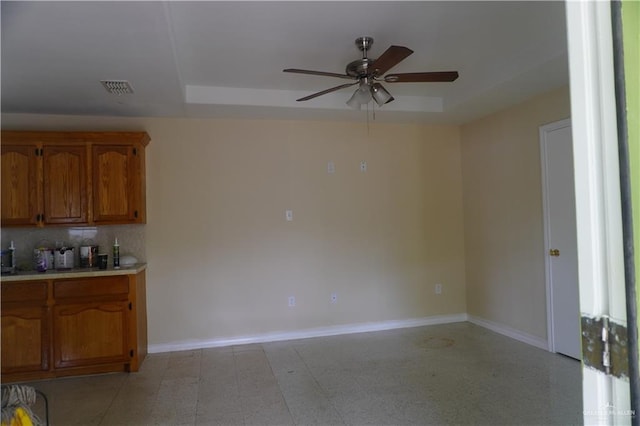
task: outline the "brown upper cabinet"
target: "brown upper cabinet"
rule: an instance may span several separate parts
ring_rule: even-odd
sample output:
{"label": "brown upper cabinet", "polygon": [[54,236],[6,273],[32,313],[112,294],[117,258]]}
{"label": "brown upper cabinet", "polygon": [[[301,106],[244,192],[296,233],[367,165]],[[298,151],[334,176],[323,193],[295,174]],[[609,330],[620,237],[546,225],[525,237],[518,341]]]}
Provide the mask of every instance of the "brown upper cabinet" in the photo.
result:
{"label": "brown upper cabinet", "polygon": [[41,221],[45,224],[88,224],[88,195],[87,179],[88,165],[86,148],[82,146],[49,146],[45,145],[41,152],[43,168],[43,207],[41,211]]}
{"label": "brown upper cabinet", "polygon": [[91,225],[138,223],[146,223],[145,147],[151,141],[145,132],[37,132],[3,131],[1,135],[2,178],[1,183],[1,226]]}
{"label": "brown upper cabinet", "polygon": [[141,170],[140,151],[137,147],[117,145],[94,145],[92,149],[94,212],[94,222],[99,223],[126,222],[144,222],[145,211],[144,202],[141,186],[144,182]]}
{"label": "brown upper cabinet", "polygon": [[42,186],[39,181],[41,164],[38,145],[34,144],[16,145],[9,145],[2,142],[1,149],[1,190],[1,226],[22,225],[35,225],[39,223],[41,207],[41,194]]}

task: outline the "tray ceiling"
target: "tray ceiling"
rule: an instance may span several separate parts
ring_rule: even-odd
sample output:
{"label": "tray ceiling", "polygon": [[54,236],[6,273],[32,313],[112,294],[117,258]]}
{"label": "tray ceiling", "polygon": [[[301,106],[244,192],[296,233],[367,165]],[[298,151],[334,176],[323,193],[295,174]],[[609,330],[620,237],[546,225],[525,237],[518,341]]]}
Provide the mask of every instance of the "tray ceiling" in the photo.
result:
{"label": "tray ceiling", "polygon": [[[567,54],[564,3],[559,1],[507,2],[460,1],[328,2],[287,1],[231,2],[21,2],[1,1],[2,46],[1,84],[2,112],[126,116],[218,117],[296,119],[361,119],[365,113],[351,110],[344,104],[354,90],[345,89],[299,104],[295,99],[345,82],[336,78],[282,73],[283,68],[301,68],[343,73],[347,63],[360,57],[353,40],[362,35],[375,38],[369,56],[374,58],[392,44],[410,47],[415,52],[394,68],[393,72],[457,70],[461,76],[454,83],[399,83],[385,85],[397,100],[376,110],[376,120],[395,121],[461,123],[522,101],[528,97],[568,84]],[[128,81],[135,93],[119,95],[109,94],[100,82],[105,80]]]}

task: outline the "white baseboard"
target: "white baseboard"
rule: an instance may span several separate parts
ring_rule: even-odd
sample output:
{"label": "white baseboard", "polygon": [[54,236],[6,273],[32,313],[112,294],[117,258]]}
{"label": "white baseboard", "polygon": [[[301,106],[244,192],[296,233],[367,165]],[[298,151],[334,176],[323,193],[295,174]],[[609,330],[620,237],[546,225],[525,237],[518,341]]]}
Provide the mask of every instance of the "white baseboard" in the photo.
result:
{"label": "white baseboard", "polygon": [[468,321],[472,323],[495,332],[542,349],[548,351],[549,349],[547,340],[515,329],[508,326],[478,317],[470,315],[468,315]]}
{"label": "white baseboard", "polygon": [[247,336],[206,340],[194,340],[174,342],[159,344],[149,344],[148,353],[158,353],[238,345],[300,339],[377,331],[460,322],[464,322],[468,320],[466,312],[461,314],[443,315],[411,319],[341,325],[308,329],[295,331],[266,333],[262,334]]}

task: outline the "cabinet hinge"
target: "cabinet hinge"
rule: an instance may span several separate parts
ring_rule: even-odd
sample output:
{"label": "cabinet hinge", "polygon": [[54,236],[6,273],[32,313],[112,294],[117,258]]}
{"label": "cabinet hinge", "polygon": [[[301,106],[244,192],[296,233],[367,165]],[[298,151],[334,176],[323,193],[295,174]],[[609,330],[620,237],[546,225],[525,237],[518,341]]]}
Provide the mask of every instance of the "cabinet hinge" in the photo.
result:
{"label": "cabinet hinge", "polygon": [[582,351],[583,360],[584,364],[607,374],[620,378],[628,377],[629,373],[628,346],[628,336],[626,326],[616,323],[607,316],[597,317],[588,317],[581,317]]}
{"label": "cabinet hinge", "polygon": [[130,301],[128,306],[129,310],[132,310],[132,304]]}

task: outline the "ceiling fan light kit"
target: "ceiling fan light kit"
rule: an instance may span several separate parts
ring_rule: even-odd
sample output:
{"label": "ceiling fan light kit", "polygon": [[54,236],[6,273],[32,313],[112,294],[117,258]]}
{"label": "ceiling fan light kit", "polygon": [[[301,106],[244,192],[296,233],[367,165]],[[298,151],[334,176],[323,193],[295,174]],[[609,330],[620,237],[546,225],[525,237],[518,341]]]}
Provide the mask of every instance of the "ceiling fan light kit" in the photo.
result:
{"label": "ceiling fan light kit", "polygon": [[360,110],[361,106],[369,103],[373,97],[373,93],[371,87],[369,83],[363,80],[360,84],[358,88],[347,102],[347,105],[355,109]]}
{"label": "ceiling fan light kit", "polygon": [[328,93],[358,84],[358,88],[346,103],[350,107],[358,110],[373,99],[380,107],[394,100],[394,98],[379,82],[393,83],[440,82],[452,82],[458,78],[458,72],[454,71],[426,72],[393,74],[382,76],[388,71],[414,52],[405,46],[390,46],[381,56],[374,60],[367,57],[367,52],[373,43],[373,37],[360,37],[355,40],[355,44],[362,53],[362,58],[351,62],[346,67],[345,74],[341,74],[321,71],[288,68],[283,70],[284,72],[335,77],[357,81],[340,85],[297,99],[297,101],[306,101]]}
{"label": "ceiling fan light kit", "polygon": [[379,106],[381,106],[394,100],[393,96],[379,83],[377,82],[371,85],[371,92],[373,98]]}
{"label": "ceiling fan light kit", "polygon": [[356,90],[346,103],[348,106],[356,110],[360,110],[361,108],[361,104],[358,96],[359,90]]}

